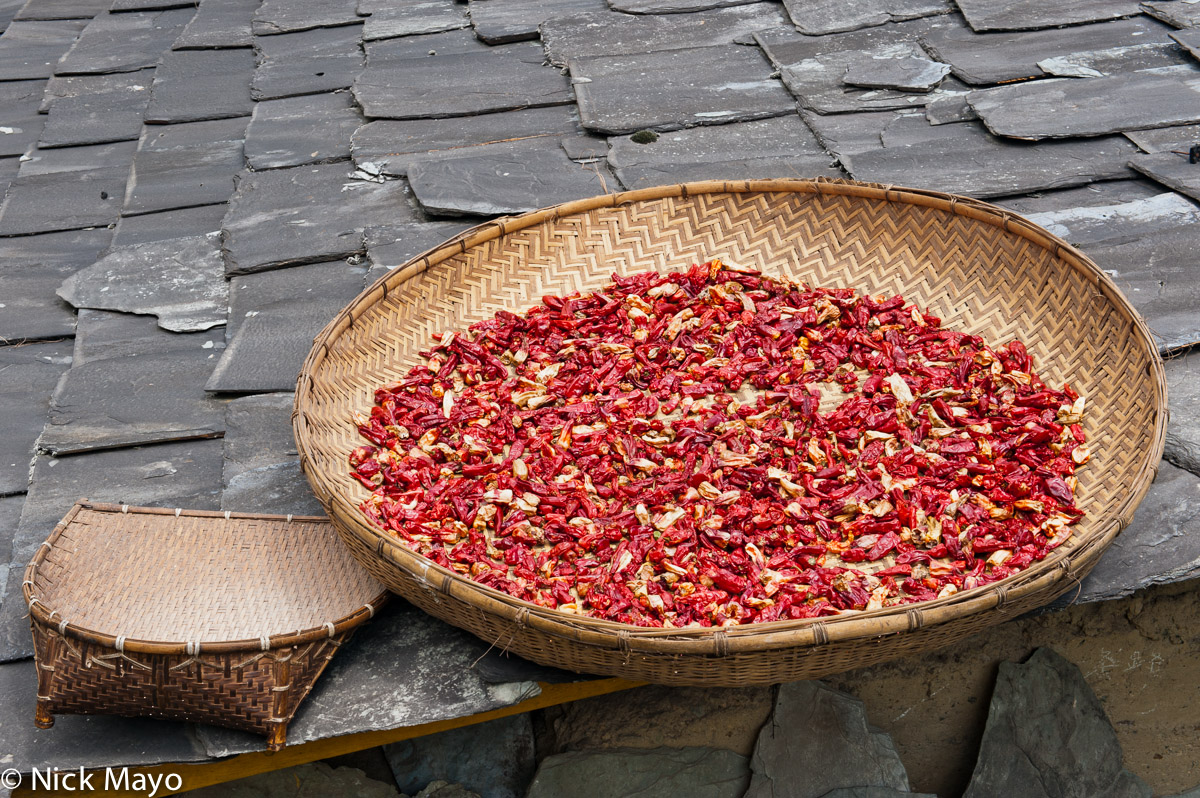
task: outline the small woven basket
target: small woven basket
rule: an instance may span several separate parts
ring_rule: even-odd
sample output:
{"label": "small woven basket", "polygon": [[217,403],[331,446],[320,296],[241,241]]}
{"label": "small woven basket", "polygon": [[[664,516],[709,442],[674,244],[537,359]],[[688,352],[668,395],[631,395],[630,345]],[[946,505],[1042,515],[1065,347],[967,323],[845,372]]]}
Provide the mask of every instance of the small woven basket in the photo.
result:
{"label": "small woven basket", "polygon": [[[1074,247],[1011,212],[969,198],[913,189],[826,179],[694,183],[602,196],[483,224],[413,259],[371,286],[322,331],[299,376],[293,422],[302,462],[312,487],[355,556],[383,583],[427,611],[517,654],[547,665],[669,684],[748,685],[818,677],[954,642],[1074,589],[1133,514],[1157,472],[1165,436],[1166,390],[1162,362],[1145,324],[1105,273]],[[518,312],[540,302],[540,296],[598,289],[615,273],[677,270],[712,258],[819,286],[899,295],[941,317],[949,328],[980,335],[995,345],[1020,337],[1027,345],[1039,373],[1054,386],[1068,381],[1088,400],[1085,424],[1093,459],[1079,474],[1079,506],[1087,512],[1071,539],[1042,561],[999,582],[926,603],[830,617],[716,629],[643,629],[542,608],[474,583],[414,553],[371,524],[357,508],[368,492],[349,476],[348,453],[361,443],[354,419],[372,408],[374,391],[415,366],[437,332],[462,329],[503,309]]]}
{"label": "small woven basket", "polygon": [[50,728],[54,714],[108,714],[170,718],[236,728],[267,735],[268,749],[277,750],[285,745],[287,725],[339,646],[385,603],[388,593],[347,555],[327,519],[176,510],[81,502],[74,506],[41,547],[25,571],[23,590],[30,612],[38,672],[37,726]]}

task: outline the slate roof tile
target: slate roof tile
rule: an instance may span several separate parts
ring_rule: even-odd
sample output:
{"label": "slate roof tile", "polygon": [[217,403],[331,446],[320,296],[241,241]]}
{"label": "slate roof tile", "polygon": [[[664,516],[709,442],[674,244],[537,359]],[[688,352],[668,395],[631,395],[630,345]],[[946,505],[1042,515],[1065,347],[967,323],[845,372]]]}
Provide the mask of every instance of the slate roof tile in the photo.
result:
{"label": "slate roof tile", "polygon": [[145,126],[134,161],[124,200],[124,214],[129,215],[226,202],[234,191],[233,177],[244,167],[243,140],[249,117],[178,124]]}
{"label": "slate roof tile", "polygon": [[170,47],[194,13],[194,9],[187,8],[178,10],[125,13],[101,15],[89,22],[72,46],[59,61],[54,70],[57,75],[90,74],[133,71],[156,65],[159,61],[163,51]]}
{"label": "slate roof tile", "polygon": [[363,54],[360,42],[362,34],[361,26],[330,27],[275,36],[258,36],[254,41],[258,64],[252,80],[251,93],[254,100],[265,100],[349,88],[363,68]]}
{"label": "slate roof tile", "polygon": [[165,53],[156,71],[149,105],[144,120],[149,123],[175,123],[249,116],[255,107],[249,87],[257,65],[254,53],[248,49],[183,50]]}
{"label": "slate roof tile", "polygon": [[56,63],[71,47],[87,24],[89,20],[63,20],[59,21],[17,21],[9,24],[0,40],[0,81],[47,78],[54,74]]}
{"label": "slate roof tile", "polygon": [[253,44],[252,19],[260,4],[260,0],[200,0],[196,13],[173,44],[173,49],[198,49],[247,47]]}

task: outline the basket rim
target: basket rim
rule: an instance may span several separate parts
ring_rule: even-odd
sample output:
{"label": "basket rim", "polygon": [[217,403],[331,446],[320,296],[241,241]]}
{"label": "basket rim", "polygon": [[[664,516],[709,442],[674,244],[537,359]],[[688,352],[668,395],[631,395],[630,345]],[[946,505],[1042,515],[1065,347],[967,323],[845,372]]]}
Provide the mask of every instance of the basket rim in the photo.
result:
{"label": "basket rim", "polygon": [[[991,609],[1002,609],[1012,600],[1049,589],[1065,579],[1079,584],[1077,563],[1092,563],[1129,522],[1156,477],[1165,443],[1167,389],[1163,362],[1146,322],[1105,272],[1080,250],[1018,214],[975,198],[938,191],[833,178],[817,177],[726,181],[716,180],[667,185],[596,196],[483,222],[412,258],[381,277],[350,303],[318,334],[298,376],[292,419],[303,471],[340,534],[358,539],[384,560],[450,596],[524,627],[602,648],[651,654],[703,654],[721,656],[732,651],[765,651],[899,633]],[[1111,515],[1108,523],[1082,542],[1069,542],[1044,559],[1004,579],[940,599],[867,611],[844,611],[839,615],[724,627],[644,628],[541,607],[464,578],[403,546],[398,540],[367,524],[355,506],[343,493],[328,489],[324,477],[309,460],[310,436],[306,405],[314,389],[313,375],[331,351],[332,344],[374,305],[407,280],[478,245],[522,229],[594,210],[665,198],[724,193],[791,193],[854,197],[926,207],[992,225],[1035,244],[1087,278],[1118,313],[1128,321],[1139,344],[1148,352],[1155,392],[1152,408],[1154,428],[1151,444],[1123,503]]]}
{"label": "basket rim", "polygon": [[150,640],[115,635],[68,622],[60,616],[58,623],[53,619],[58,612],[32,594],[37,569],[81,510],[86,509],[94,512],[251,520],[281,520],[331,524],[330,519],[322,516],[288,515],[161,508],[89,501],[82,497],[77,501],[40,546],[24,572],[22,587],[23,596],[33,623],[57,630],[61,635],[125,652],[159,655],[182,655],[197,656],[202,653],[219,654],[271,650],[307,643],[324,638],[332,638],[354,629],[374,616],[389,600],[391,594],[386,588],[353,612],[329,622],[304,629],[272,635],[262,638],[213,641],[172,641]]}

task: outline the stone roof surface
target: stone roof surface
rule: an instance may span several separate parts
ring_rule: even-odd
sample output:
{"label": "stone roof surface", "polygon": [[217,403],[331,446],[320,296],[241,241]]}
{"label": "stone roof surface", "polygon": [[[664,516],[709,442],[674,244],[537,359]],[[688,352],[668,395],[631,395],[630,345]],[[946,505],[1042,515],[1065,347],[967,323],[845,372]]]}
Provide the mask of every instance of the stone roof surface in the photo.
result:
{"label": "stone roof surface", "polygon": [[[0,642],[0,747],[24,763],[63,767],[206,758],[260,747],[259,740],[225,731],[111,718],[64,718],[33,747],[34,672],[20,576],[34,551],[75,499],[289,514],[320,511],[300,474],[289,424],[292,385],[314,334],[366,285],[431,245],[485,219],[614,190],[701,179],[839,176],[989,197],[1077,244],[1107,270],[1147,320],[1168,360],[1171,419],[1164,472],[1128,529],[1081,588],[1077,601],[1123,596],[1142,585],[1200,575],[1200,371],[1188,350],[1200,341],[1199,168],[1186,157],[1200,130],[1200,7],[1187,0],[1034,3],[1027,0],[469,0],[0,0]],[[294,741],[490,710],[530,695],[544,671],[478,660],[486,646],[408,607],[396,606],[341,654],[293,726]],[[653,144],[635,144],[629,135],[647,127],[661,133]],[[371,679],[384,660],[397,677]]]}

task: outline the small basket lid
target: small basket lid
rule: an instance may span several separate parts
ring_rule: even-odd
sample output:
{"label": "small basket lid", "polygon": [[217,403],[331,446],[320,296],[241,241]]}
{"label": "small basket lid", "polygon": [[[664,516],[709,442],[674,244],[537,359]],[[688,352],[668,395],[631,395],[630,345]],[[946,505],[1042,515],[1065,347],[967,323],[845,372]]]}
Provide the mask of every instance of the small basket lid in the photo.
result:
{"label": "small basket lid", "polygon": [[192,653],[266,649],[338,634],[366,621],[386,601],[387,593],[352,557],[328,519],[138,507],[78,501],[42,545],[26,570],[23,590],[33,621],[54,627],[62,634],[126,650],[150,653]]}

